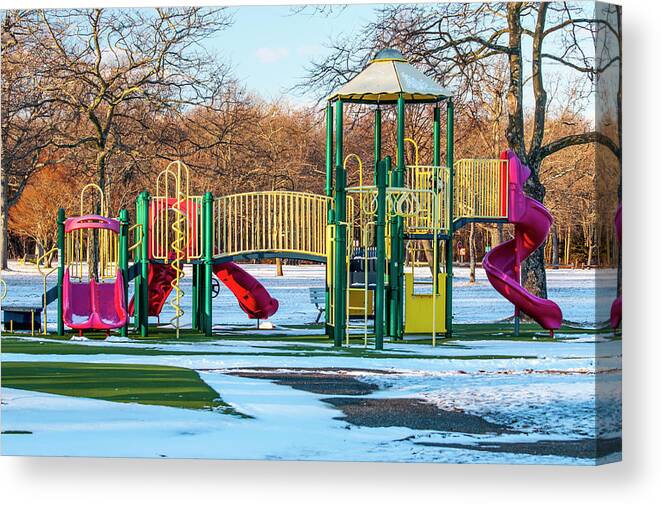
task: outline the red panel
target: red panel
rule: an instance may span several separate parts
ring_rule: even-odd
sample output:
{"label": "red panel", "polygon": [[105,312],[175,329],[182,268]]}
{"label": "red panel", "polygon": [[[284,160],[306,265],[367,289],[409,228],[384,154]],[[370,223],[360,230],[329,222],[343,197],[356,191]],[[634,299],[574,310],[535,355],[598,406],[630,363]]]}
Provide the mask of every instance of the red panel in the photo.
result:
{"label": "red panel", "polygon": [[275,314],[279,306],[277,299],[271,297],[266,288],[250,274],[234,263],[230,262],[216,265],[213,268],[214,272],[218,277],[233,293],[236,297],[242,310],[252,319],[265,319]]}
{"label": "red panel", "polygon": [[[150,263],[148,269],[148,316],[159,316],[167,299],[173,288],[171,283],[176,276],[176,271],[169,265],[158,263]],[[134,313],[134,298],[131,298],[129,305],[128,312],[132,317]]]}

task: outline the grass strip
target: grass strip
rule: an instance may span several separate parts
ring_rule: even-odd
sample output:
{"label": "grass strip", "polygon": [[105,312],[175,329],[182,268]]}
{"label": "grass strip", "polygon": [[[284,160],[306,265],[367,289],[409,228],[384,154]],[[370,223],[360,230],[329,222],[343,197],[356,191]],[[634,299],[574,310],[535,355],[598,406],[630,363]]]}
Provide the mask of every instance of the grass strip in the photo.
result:
{"label": "grass strip", "polygon": [[222,400],[218,393],[201,379],[196,371],[185,368],[168,366],[116,364],[60,362],[1,362],[2,387],[42,392],[67,396],[97,399],[125,403],[134,403],[200,410],[211,410],[243,416]]}

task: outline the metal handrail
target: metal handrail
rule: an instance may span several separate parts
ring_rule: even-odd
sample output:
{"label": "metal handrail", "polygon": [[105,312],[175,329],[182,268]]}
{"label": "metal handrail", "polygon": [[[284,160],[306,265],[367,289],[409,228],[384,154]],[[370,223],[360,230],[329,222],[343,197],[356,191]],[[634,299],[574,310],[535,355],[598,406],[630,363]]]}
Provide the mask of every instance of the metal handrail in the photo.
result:
{"label": "metal handrail", "polygon": [[53,254],[58,250],[57,245],[36,259],[36,266],[38,271],[42,277],[43,296],[42,299],[42,322],[43,334],[47,335],[47,326],[48,322],[47,313],[47,278],[53,273],[58,270],[57,266],[51,268],[46,272],[42,270],[41,266],[42,262],[45,264],[51,260]]}

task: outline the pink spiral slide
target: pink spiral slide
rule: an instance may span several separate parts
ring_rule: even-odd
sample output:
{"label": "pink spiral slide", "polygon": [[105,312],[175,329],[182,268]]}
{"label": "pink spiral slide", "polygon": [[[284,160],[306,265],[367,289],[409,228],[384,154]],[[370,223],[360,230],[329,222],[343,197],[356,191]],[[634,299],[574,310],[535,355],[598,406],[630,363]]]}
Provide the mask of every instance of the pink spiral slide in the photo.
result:
{"label": "pink spiral slide", "polygon": [[515,238],[493,248],[483,259],[483,267],[491,284],[504,297],[514,304],[516,314],[523,312],[535,320],[544,328],[552,331],[560,328],[562,323],[562,312],[558,305],[553,301],[535,296],[520,285],[520,264],[544,243],[554,220],[548,210],[540,203],[524,194],[523,185],[530,175],[530,169],[522,163],[513,151],[507,150],[501,155],[501,159],[508,160],[509,172],[509,195],[508,222],[515,224]]}
{"label": "pink spiral slide", "polygon": [[[611,306],[610,319],[611,327],[616,328],[620,326],[622,319],[622,297],[618,296],[613,302]],[[615,223],[616,235],[619,243],[622,244],[622,206],[620,202],[615,215]]]}

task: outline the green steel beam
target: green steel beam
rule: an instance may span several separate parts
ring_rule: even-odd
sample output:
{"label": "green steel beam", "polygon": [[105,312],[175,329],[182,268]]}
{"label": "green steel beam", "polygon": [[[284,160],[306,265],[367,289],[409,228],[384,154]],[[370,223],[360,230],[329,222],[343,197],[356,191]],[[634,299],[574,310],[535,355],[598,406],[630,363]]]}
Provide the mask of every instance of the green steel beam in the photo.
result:
{"label": "green steel beam", "polygon": [[[333,192],[333,105],[328,101],[326,109],[326,178],[325,193],[327,197],[331,197]],[[334,222],[334,213],[330,199],[327,204],[327,224],[331,226]],[[326,279],[325,288],[325,306],[329,307],[331,302],[330,297],[329,282],[333,282],[333,279]],[[324,325],[325,331],[330,337],[330,328],[328,322],[328,309],[324,313]]]}
{"label": "green steel beam", "polygon": [[191,325],[193,330],[199,330],[200,324],[200,319],[199,315],[200,309],[200,301],[199,299],[200,295],[199,282],[200,284],[199,268],[199,264],[192,265],[192,285],[191,294],[192,298],[191,321]]}
{"label": "green steel beam", "polygon": [[326,108],[326,161],[326,178],[325,193],[328,197],[332,196],[333,184],[333,109],[331,103],[329,102]]}
{"label": "green steel beam", "polygon": [[[398,216],[391,220],[391,270],[389,282],[390,288],[390,335],[396,339],[401,339],[403,335],[403,309],[404,295],[403,291],[404,257],[403,218]],[[404,187],[405,162],[405,101],[403,95],[399,95],[397,103],[397,167],[393,173],[392,182],[393,187]]]}
{"label": "green steel beam", "polygon": [[138,197],[139,219],[139,225],[138,230],[142,230],[142,242],[139,248],[140,273],[138,285],[139,289],[134,296],[136,297],[134,307],[139,306],[138,326],[141,337],[146,338],[149,332],[148,324],[149,320],[148,305],[148,285],[149,263],[148,245],[150,232],[149,227],[149,211],[150,197],[149,192],[143,190]]}
{"label": "green steel beam", "polygon": [[436,167],[440,166],[441,162],[441,111],[439,106],[435,106],[433,110],[433,163]]}
{"label": "green steel beam", "polygon": [[212,291],[213,259],[213,196],[210,191],[204,194],[202,206],[203,220],[203,248],[204,270],[204,278],[203,282],[204,290],[204,331],[206,336],[211,336],[213,324],[212,309],[213,304]]}
{"label": "green steel beam", "polygon": [[64,335],[63,308],[63,287],[65,263],[65,247],[64,224],[66,218],[64,209],[60,208],[57,214],[57,227],[58,235],[57,239],[58,255],[58,273],[57,296],[57,333],[60,337]]}
{"label": "green steel beam", "polygon": [[381,108],[377,107],[374,112],[374,184],[378,186],[378,166],[381,161],[382,151],[382,113]]}
{"label": "green steel beam", "polygon": [[[129,275],[128,262],[129,253],[128,238],[128,211],[125,209],[121,209],[119,215],[120,226],[119,247],[119,267],[122,273],[123,279],[123,286],[125,303],[128,303],[128,279]],[[127,323],[119,330],[122,337],[127,337],[129,323],[127,319]]]}
{"label": "green steel beam", "polygon": [[454,200],[453,196],[454,188],[454,105],[451,98],[447,100],[446,135],[446,160],[449,173],[448,190],[450,195],[449,202],[449,214],[450,218],[449,227],[450,238],[445,242],[446,246],[445,256],[446,258],[446,305],[445,303],[447,337],[451,336],[452,332],[452,292],[453,270],[453,242],[452,235],[454,232],[453,221],[454,223]]}
{"label": "green steel beam", "polygon": [[386,186],[387,174],[391,165],[391,158],[386,156],[385,160],[379,161],[376,167],[377,203],[376,236],[377,261],[376,266],[375,307],[375,315],[374,319],[375,329],[375,348],[379,350],[383,349],[386,319],[385,308],[386,297],[385,288],[386,260],[386,244],[385,239],[386,217]]}
{"label": "green steel beam", "polygon": [[343,166],[343,103],[340,99],[335,104],[335,118],[336,124],[335,147],[336,180],[335,189],[335,220],[336,224],[335,243],[334,286],[334,347],[341,347],[346,327],[346,232],[346,177]]}
{"label": "green steel beam", "polygon": [[[433,159],[435,184],[438,184],[438,169],[441,163],[441,111],[439,106],[435,105],[433,112]],[[437,275],[440,270],[441,256],[439,246],[440,238],[436,235],[437,256],[435,263],[435,275]],[[453,231],[449,230],[448,233],[451,237]],[[440,198],[445,197],[445,194],[441,194]]]}

